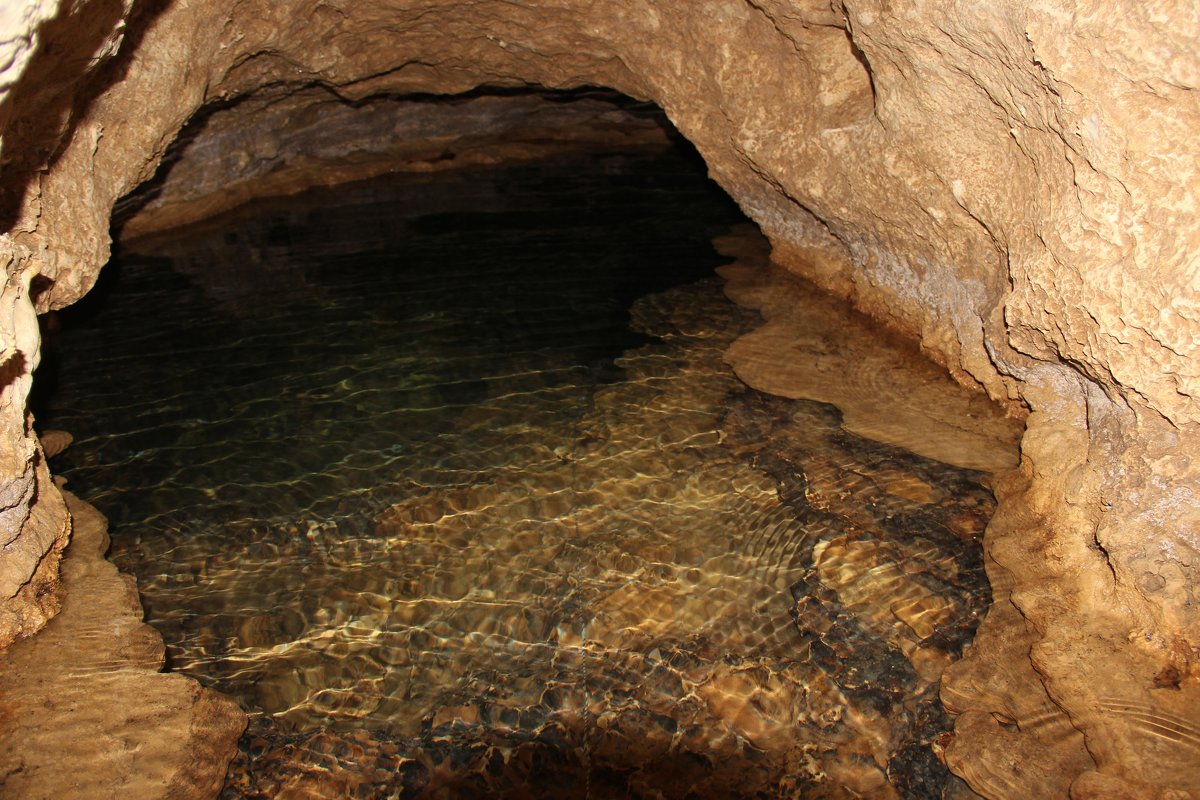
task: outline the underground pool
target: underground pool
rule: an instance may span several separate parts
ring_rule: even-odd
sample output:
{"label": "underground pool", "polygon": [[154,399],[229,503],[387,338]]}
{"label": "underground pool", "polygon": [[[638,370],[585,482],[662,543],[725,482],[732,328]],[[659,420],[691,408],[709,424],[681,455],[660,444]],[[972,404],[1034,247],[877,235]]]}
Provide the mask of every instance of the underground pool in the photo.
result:
{"label": "underground pool", "polygon": [[[941,672],[963,652],[990,600],[979,541],[994,506],[988,475],[853,434],[835,405],[756,391],[725,361],[731,346],[763,325],[761,313],[730,300],[727,281],[770,266],[738,255],[763,249],[737,209],[682,153],[575,155],[427,175],[393,175],[256,203],[193,226],[120,246],[91,295],[50,319],[35,408],[39,428],[69,430],[75,442],[51,462],[56,475],[110,519],[113,562],[136,577],[148,620],[166,639],[169,667],[235,698],[252,719],[224,783],[223,797],[972,797],[936,758],[937,738],[952,726],[938,699]],[[911,401],[882,380],[871,390],[898,407]],[[819,331],[833,343],[844,325],[835,319]]]}

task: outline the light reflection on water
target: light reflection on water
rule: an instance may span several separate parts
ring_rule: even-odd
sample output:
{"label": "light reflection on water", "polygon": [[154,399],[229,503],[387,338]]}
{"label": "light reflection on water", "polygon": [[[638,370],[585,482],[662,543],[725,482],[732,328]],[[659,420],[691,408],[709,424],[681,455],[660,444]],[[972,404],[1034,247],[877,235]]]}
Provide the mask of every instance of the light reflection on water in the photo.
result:
{"label": "light reflection on water", "polygon": [[190,231],[122,264],[118,285],[63,326],[58,390],[41,416],[78,437],[55,468],[113,520],[114,560],[137,576],[150,621],[166,636],[172,667],[234,696],[256,716],[226,785],[226,796],[563,796],[938,796],[953,783],[929,753],[928,740],[946,727],[935,697],[939,673],[968,640],[987,597],[976,541],[993,507],[977,476],[844,434],[831,406],[768,397],[744,388],[721,361],[724,350],[759,319],[723,298],[709,240],[737,218],[682,159],[667,157],[569,161],[324,190]]}

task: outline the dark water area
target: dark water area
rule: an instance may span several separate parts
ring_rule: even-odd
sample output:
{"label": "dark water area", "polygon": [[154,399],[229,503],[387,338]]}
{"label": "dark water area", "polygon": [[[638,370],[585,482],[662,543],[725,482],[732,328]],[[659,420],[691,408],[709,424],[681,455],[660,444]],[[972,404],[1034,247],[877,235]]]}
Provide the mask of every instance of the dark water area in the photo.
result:
{"label": "dark water area", "polygon": [[977,541],[993,507],[982,476],[846,434],[833,406],[766,396],[742,385],[721,359],[729,343],[761,322],[723,297],[712,240],[743,218],[688,156],[672,154],[577,157],[428,176],[394,176],[263,203],[120,253],[90,297],[60,314],[38,382],[37,427],[68,429],[76,441],[51,467],[111,520],[114,562],[137,577],[149,621],[164,634],[171,667],[235,697],[253,718],[223,797],[960,797],[965,788],[936,761],[930,744],[949,724],[937,701],[938,676],[968,642],[989,598]]}
{"label": "dark water area", "polygon": [[[736,207],[684,160],[659,159],[641,172],[627,157],[611,156],[592,163],[555,162],[423,179],[377,180],[248,208],[156,247],[158,257],[132,255],[107,266],[94,293],[61,314],[64,334],[51,342],[47,369],[55,394],[38,418],[46,426],[69,426],[83,446],[64,456],[59,469],[119,527],[166,513],[165,526],[188,526],[187,506],[229,519],[258,518],[276,501],[289,518],[300,503],[340,499],[340,492],[324,491],[331,475],[345,476],[389,462],[399,451],[439,436],[451,411],[524,386],[603,380],[622,351],[645,340],[628,327],[633,298],[709,275],[719,260],[707,240],[739,218]],[[153,512],[146,489],[170,486],[170,496]],[[265,501],[252,487],[289,495]],[[108,420],[89,413],[100,402]],[[417,441],[394,441],[395,430]]]}

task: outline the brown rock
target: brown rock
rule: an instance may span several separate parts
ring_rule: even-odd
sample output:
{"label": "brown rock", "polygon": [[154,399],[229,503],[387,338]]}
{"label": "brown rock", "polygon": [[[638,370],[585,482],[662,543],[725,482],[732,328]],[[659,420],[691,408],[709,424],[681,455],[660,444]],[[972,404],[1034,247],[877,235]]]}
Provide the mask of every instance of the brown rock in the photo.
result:
{"label": "brown rock", "polygon": [[[0,565],[0,644],[7,645],[17,638],[37,632],[61,607],[60,558],[70,536],[70,518],[59,491],[53,484],[44,460],[39,457],[27,466],[34,479],[25,488],[18,481],[7,484],[14,504],[0,512],[0,519],[7,518],[13,527],[0,528],[0,545],[4,547]],[[25,492],[16,495],[22,487]]]}
{"label": "brown rock", "polygon": [[52,458],[66,450],[73,441],[72,435],[68,432],[60,430],[45,430],[38,437],[43,453],[46,458]]}
{"label": "brown rock", "polygon": [[505,161],[519,161],[583,149],[590,151],[669,146],[670,139],[656,116],[625,107],[599,92],[564,96],[556,101],[534,95],[510,97],[478,96],[436,101],[377,98],[351,105],[326,89],[275,89],[257,93],[192,125],[175,146],[180,151],[162,179],[126,201],[138,207],[121,225],[121,239],[130,240],[208,217],[254,198],[291,194],[316,185],[334,185],[394,172],[431,172]]}
{"label": "brown rock", "polygon": [[102,558],[108,544],[105,520],[92,507],[66,493],[75,522],[72,541],[63,560],[63,582],[67,593],[62,610],[38,636],[18,643],[0,654],[0,715],[5,720],[0,736],[0,788],[5,796],[28,798],[202,798],[216,795],[247,719],[233,702],[181,675],[161,673],[164,651],[160,635],[141,621],[142,612],[132,580]]}
{"label": "brown rock", "polygon": [[968,391],[917,352],[909,342],[889,341],[869,319],[849,312],[832,298],[818,294],[782,269],[761,269],[769,254],[761,237],[743,234],[718,241],[718,250],[740,259],[718,271],[727,280],[726,293],[738,303],[761,311],[768,323],[737,340],[726,352],[726,359],[744,382],[760,390],[786,397],[821,401],[836,405],[843,414],[843,426],[851,432],[957,466],[996,473],[1016,466],[1016,444],[1023,427],[980,393]]}

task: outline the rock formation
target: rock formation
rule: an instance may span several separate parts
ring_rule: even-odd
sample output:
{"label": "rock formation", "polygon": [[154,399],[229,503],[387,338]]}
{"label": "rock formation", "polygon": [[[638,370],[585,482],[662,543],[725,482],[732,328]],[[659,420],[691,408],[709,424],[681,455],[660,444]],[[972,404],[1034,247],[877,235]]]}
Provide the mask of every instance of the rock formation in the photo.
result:
{"label": "rock formation", "polygon": [[129,240],[190,223],[257,197],[278,197],[317,185],[335,185],[395,172],[427,172],[544,157],[583,148],[592,153],[616,147],[669,146],[671,135],[653,109],[641,109],[611,93],[575,92],[552,95],[490,95],[414,100],[379,97],[350,105],[328,90],[315,88],[263,90],[191,124],[176,141],[159,177],[128,197],[113,217],[122,239]]}
{"label": "rock formation", "polygon": [[105,520],[95,509],[64,491],[74,522],[73,538],[63,560],[63,582],[68,593],[62,609],[43,632],[0,652],[0,690],[6,722],[0,737],[0,790],[7,797],[48,798],[212,797],[220,790],[226,764],[233,758],[246,718],[235,702],[179,674],[160,674],[165,651],[160,634],[141,620],[142,610],[133,581],[104,559],[109,543]]}
{"label": "rock formation", "polygon": [[109,221],[116,200],[153,175],[177,134],[196,113],[266,90],[319,89],[355,104],[386,95],[458,94],[479,86],[568,88],[599,84],[658,104],[704,157],[714,177],[771,238],[775,260],[915,339],[958,380],[1028,413],[1021,463],[997,484],[1001,508],[985,536],[995,603],[970,654],[946,680],[942,698],[960,718],[946,761],[986,797],[1200,797],[1200,615],[1194,594],[1200,562],[1198,306],[1195,283],[1200,241],[1196,202],[1200,67],[1195,10],[1191,5],[1082,2],[942,4],[910,0],[708,0],[704,3],[573,0],[463,3],[452,0],[119,2],[28,0],[0,13],[0,256],[9,277],[0,295],[3,376],[0,410],[0,643],[29,635],[58,609],[57,562],[68,532],[66,511],[39,458],[25,407],[40,348],[35,312],[61,308],[86,293],[107,258]]}

